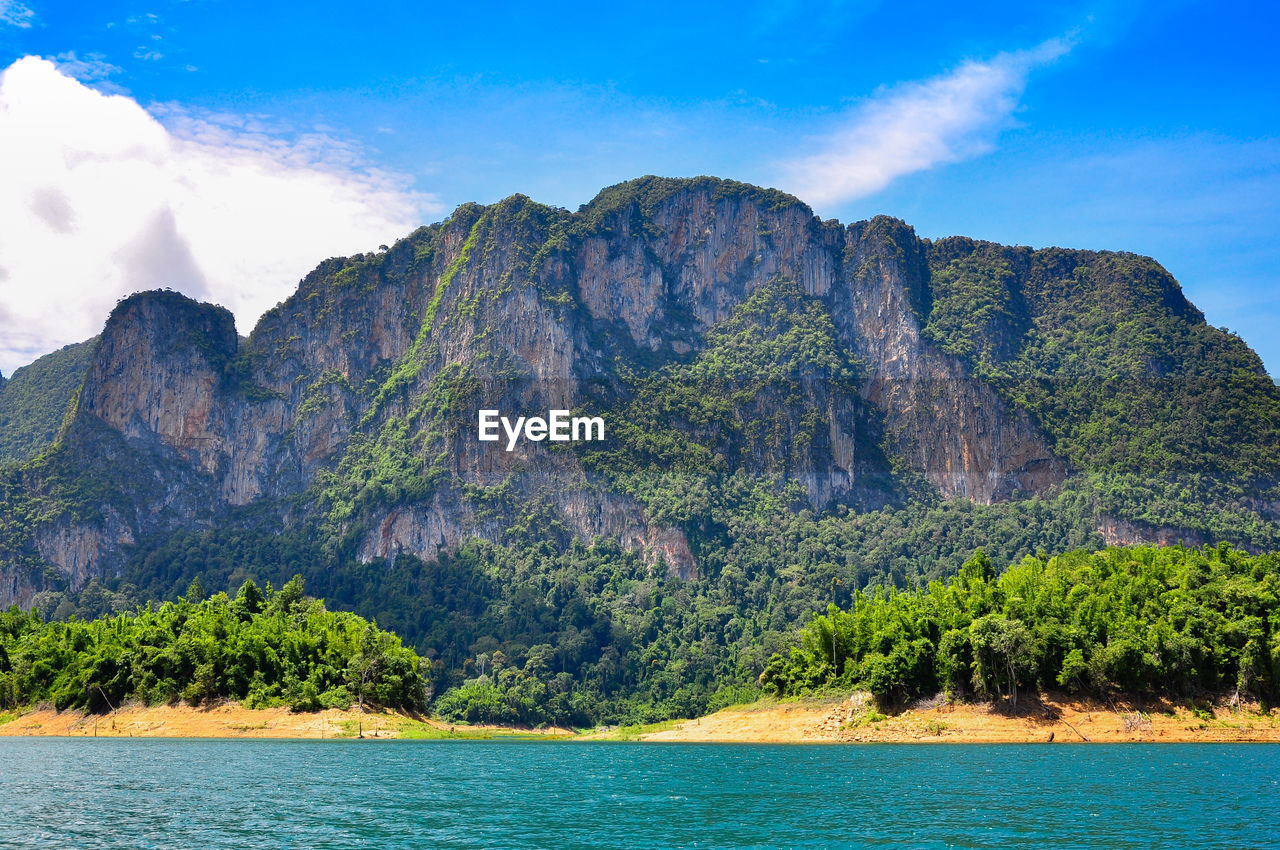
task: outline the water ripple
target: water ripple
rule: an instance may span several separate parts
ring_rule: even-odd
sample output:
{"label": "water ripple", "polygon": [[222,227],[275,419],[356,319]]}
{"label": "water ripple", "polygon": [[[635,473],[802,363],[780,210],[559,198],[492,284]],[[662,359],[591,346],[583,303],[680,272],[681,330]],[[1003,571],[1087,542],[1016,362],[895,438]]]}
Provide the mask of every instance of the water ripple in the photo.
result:
{"label": "water ripple", "polygon": [[441,847],[665,847],[896,846],[929,847],[1280,847],[1280,745],[747,746],[604,744],[533,742],[398,742],[0,739],[0,847],[50,846],[167,848],[181,846],[254,848]]}

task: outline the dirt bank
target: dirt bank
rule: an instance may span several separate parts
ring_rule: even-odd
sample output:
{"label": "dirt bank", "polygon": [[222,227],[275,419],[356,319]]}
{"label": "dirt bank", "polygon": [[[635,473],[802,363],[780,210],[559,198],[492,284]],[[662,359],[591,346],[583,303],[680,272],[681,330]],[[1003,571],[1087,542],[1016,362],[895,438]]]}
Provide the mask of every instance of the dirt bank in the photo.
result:
{"label": "dirt bank", "polygon": [[6,720],[0,715],[0,736],[138,737],[245,738],[409,738],[490,737],[496,735],[567,734],[567,730],[514,730],[495,727],[454,725],[431,719],[390,711],[366,711],[330,709],[313,713],[294,713],[285,708],[249,709],[235,703],[225,703],[217,706],[194,708],[183,704],[151,707],[128,705],[106,715],[87,715],[78,711],[56,712],[50,708],[37,709]]}
{"label": "dirt bank", "polygon": [[[767,700],[752,705],[730,708],[699,719],[664,724],[662,730],[628,732],[627,739],[659,742],[814,743],[864,742],[987,743],[1241,742],[1246,741],[1280,742],[1280,712],[1264,714],[1257,705],[1221,706],[1209,710],[1169,704],[1131,705],[1071,700],[1052,695],[1024,698],[1016,712],[990,704],[951,703],[938,699],[889,715],[878,711],[864,693],[849,698],[782,702]],[[128,705],[105,716],[42,708],[16,716],[0,714],[0,736],[255,738],[481,738],[499,736],[572,736],[566,729],[518,730],[502,727],[453,725],[433,719],[387,711],[326,710],[314,713],[293,713],[286,709],[247,709],[233,702],[211,707],[194,708],[184,705],[148,707]],[[616,735],[594,731],[580,738],[606,740]]]}
{"label": "dirt bank", "polygon": [[885,742],[994,743],[1236,742],[1253,741],[1280,742],[1280,713],[1264,714],[1256,704],[1200,710],[1163,703],[1144,705],[1111,704],[1067,699],[1051,695],[1022,699],[1018,711],[988,704],[951,703],[940,698],[888,716],[876,710],[865,694],[843,699],[818,702],[765,702],[725,710],[660,731],[637,736],[646,741],[785,743]]}

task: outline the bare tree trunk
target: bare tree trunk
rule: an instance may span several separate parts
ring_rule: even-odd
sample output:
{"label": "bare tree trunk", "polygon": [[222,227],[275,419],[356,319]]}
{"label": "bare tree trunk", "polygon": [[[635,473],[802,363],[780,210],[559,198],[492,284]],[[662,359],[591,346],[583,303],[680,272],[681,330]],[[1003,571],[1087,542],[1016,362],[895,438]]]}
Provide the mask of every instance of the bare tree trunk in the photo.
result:
{"label": "bare tree trunk", "polygon": [[1011,699],[1011,707],[1016,710],[1017,698],[1017,689],[1015,668],[1011,657],[1007,664],[1009,676]]}

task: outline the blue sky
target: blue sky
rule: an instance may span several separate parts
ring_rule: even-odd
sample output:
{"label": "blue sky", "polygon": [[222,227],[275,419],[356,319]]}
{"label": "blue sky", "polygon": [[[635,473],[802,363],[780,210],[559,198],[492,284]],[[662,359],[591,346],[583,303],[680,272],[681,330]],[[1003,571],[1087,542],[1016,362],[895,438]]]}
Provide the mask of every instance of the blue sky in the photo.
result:
{"label": "blue sky", "polygon": [[961,234],[1015,244],[1129,250],[1154,256],[1172,271],[1211,323],[1236,330],[1280,375],[1280,288],[1280,57],[1273,41],[1280,15],[1262,3],[907,4],[903,3],[519,4],[330,3],[264,4],[210,0],[82,3],[0,0],[0,158],[44,165],[0,167],[0,369],[6,373],[43,352],[94,333],[117,296],[142,286],[169,285],[232,307],[242,333],[324,256],[373,249],[469,200],[493,201],[515,192],[574,209],[606,185],[643,174],[713,174],[793,190],[824,216],[849,221],[885,213],[904,218],[926,237]]}

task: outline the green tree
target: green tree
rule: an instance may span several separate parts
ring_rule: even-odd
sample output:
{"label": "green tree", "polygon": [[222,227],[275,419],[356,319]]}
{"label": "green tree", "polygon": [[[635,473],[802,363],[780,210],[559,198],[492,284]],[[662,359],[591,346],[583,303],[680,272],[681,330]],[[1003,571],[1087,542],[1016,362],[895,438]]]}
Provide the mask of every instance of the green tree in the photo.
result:
{"label": "green tree", "polygon": [[1002,694],[1002,685],[1007,686],[1011,705],[1016,708],[1019,676],[1031,670],[1032,643],[1030,633],[1024,624],[997,614],[988,614],[974,621],[970,627],[970,638],[974,655],[973,678],[974,687],[981,694]]}

